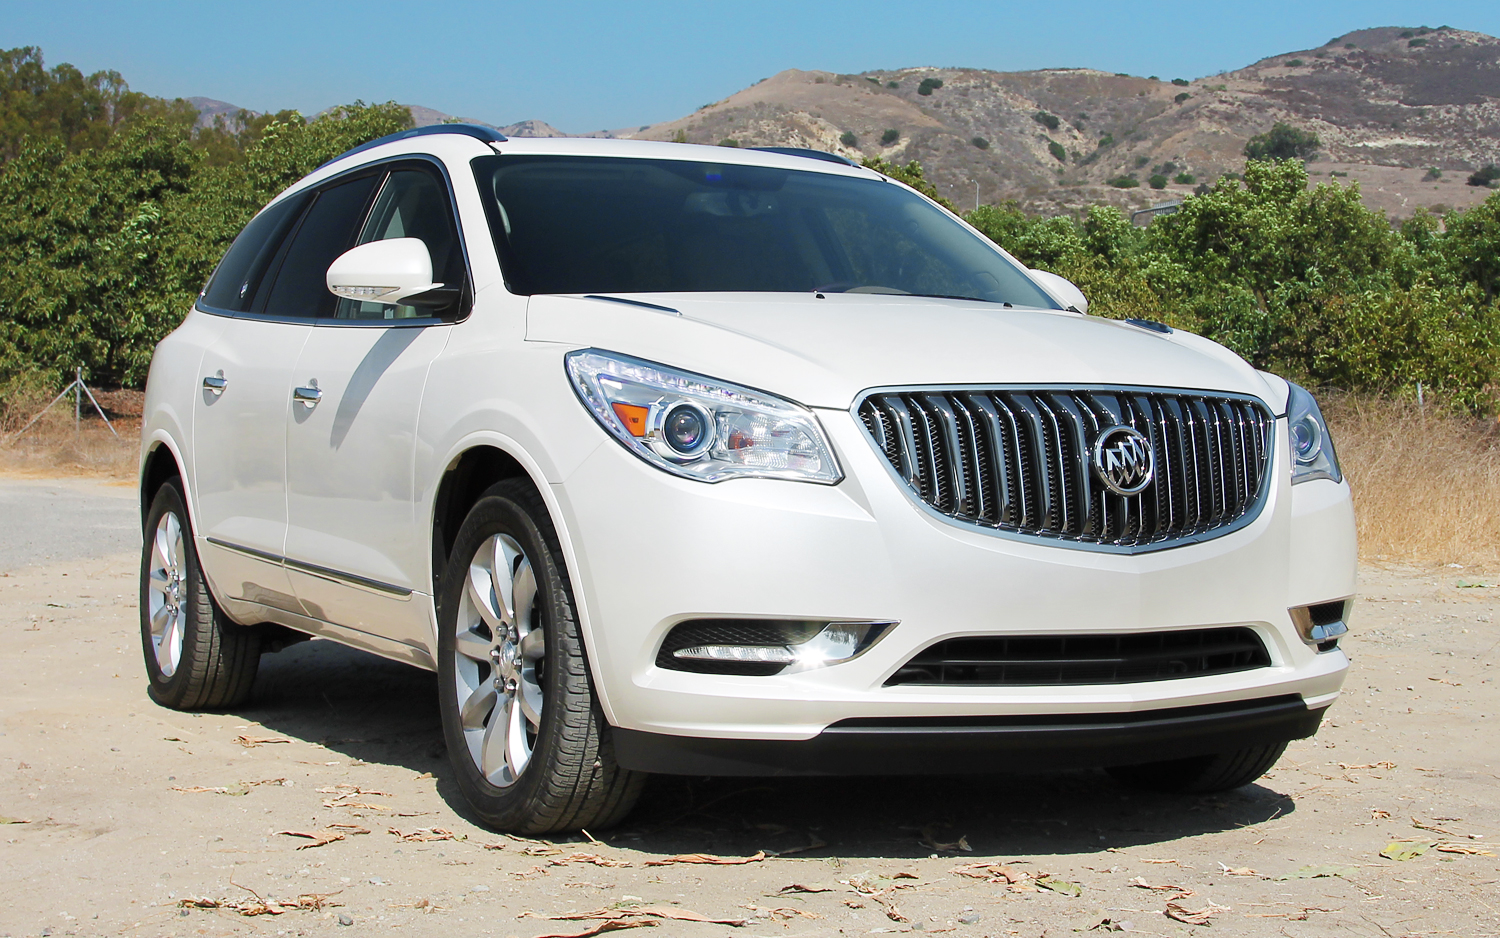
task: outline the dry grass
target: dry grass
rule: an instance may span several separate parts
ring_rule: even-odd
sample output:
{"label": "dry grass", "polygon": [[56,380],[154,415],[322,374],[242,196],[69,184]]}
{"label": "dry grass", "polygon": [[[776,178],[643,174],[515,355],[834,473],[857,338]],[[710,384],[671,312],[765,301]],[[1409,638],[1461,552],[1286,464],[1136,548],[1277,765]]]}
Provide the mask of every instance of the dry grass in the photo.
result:
{"label": "dry grass", "polygon": [[55,477],[60,475],[97,477],[122,480],[134,479],[138,468],[140,431],[141,393],[132,391],[105,392],[96,390],[95,395],[108,414],[118,434],[117,440],[85,399],[85,417],[76,430],[71,399],[59,403],[22,434],[16,433],[51,396],[20,396],[4,401],[8,406],[0,408],[0,472],[14,475]]}
{"label": "dry grass", "polygon": [[1423,412],[1412,402],[1366,397],[1330,395],[1323,401],[1342,465],[1353,486],[1362,559],[1397,563],[1478,565],[1489,569],[1500,565],[1500,427],[1491,421],[1456,417],[1430,405]]}

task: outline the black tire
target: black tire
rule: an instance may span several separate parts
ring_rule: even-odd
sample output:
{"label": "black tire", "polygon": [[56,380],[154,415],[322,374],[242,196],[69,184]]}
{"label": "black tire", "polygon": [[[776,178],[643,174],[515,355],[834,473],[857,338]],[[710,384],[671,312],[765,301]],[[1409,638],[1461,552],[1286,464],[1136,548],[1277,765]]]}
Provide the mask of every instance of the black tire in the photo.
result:
{"label": "black tire", "polygon": [[[473,506],[458,532],[440,590],[438,667],[441,711],[446,744],[461,792],[481,822],[497,830],[533,835],[586,828],[603,829],[623,820],[637,801],[646,776],[620,768],[614,759],[610,728],[597,701],[577,623],[571,589],[555,530],[543,501],[526,480],[507,480],[489,488]],[[521,554],[505,561],[512,576],[523,563],[530,563],[534,586],[528,614],[512,599],[514,624],[492,629],[466,592],[472,565],[479,562],[481,579],[501,564],[498,558],[484,568],[485,560],[517,547]],[[529,760],[508,779],[511,768],[484,770],[487,741],[507,700],[519,700],[526,692],[514,689],[521,682],[540,695],[539,723],[520,722],[519,736],[529,748]],[[543,640],[528,646],[545,650],[527,677],[521,677],[528,642],[518,639],[511,644],[510,670],[502,670],[502,635],[541,628]],[[486,642],[493,643],[487,662],[472,653]],[[461,612],[464,618],[466,656],[458,651]],[[477,699],[494,688],[493,711]],[[466,731],[461,701],[473,701]],[[507,586],[513,597],[524,591],[511,579]]]}
{"label": "black tire", "polygon": [[1287,748],[1287,741],[1218,754],[1134,765],[1111,767],[1106,770],[1117,781],[1132,788],[1173,793],[1210,793],[1230,790],[1253,783],[1271,769]]}
{"label": "black tire", "polygon": [[[140,573],[140,608],[141,632],[150,698],[158,704],[178,710],[220,709],[248,701],[259,663],[261,640],[259,629],[232,623],[214,603],[199,563],[179,479],[175,477],[163,483],[154,496],[145,522]],[[152,611],[153,601],[159,609],[164,602],[169,604],[168,616],[180,632],[180,651],[173,662],[169,653],[164,661],[158,654],[158,641],[153,634]],[[176,574],[158,578],[159,588],[152,589],[153,567],[164,570],[153,550],[166,532],[167,519],[172,519],[180,536],[171,550],[178,552],[172,567]]]}

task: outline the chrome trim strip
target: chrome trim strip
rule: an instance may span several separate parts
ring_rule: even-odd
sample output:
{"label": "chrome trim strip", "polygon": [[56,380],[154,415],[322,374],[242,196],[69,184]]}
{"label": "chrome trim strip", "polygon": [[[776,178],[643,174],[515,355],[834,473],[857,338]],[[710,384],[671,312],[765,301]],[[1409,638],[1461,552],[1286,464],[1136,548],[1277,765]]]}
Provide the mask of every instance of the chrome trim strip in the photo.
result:
{"label": "chrome trim strip", "polygon": [[413,594],[413,590],[376,580],[300,561],[217,539],[209,536],[207,541],[213,545],[283,566],[301,572],[350,585],[357,586],[405,599]]}
{"label": "chrome trim strip", "polygon": [[[940,521],[957,529],[1026,544],[1064,549],[1128,555],[1149,553],[1204,543],[1239,531],[1258,519],[1269,499],[1270,489],[1276,474],[1276,434],[1273,429],[1266,470],[1261,477],[1259,490],[1250,507],[1235,521],[1212,530],[1165,541],[1129,546],[1094,543],[1056,535],[1007,531],[957,519],[932,507],[892,465],[881,442],[870,433],[859,413],[866,400],[875,395],[898,394],[989,392],[1040,394],[1050,392],[1091,392],[1202,396],[1242,401],[1261,408],[1273,428],[1283,420],[1261,397],[1249,394],[1210,389],[1151,386],[1080,384],[956,384],[885,386],[865,389],[859,393],[847,411],[875,453],[882,466],[917,509]],[[1192,421],[1183,419],[1184,426]]]}

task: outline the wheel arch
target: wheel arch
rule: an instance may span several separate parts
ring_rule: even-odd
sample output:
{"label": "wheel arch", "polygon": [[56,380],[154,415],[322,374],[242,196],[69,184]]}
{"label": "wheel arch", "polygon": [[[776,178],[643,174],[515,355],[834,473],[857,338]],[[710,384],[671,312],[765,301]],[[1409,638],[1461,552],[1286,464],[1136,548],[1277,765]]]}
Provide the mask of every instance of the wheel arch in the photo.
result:
{"label": "wheel arch", "polygon": [[433,610],[438,617],[433,628],[440,628],[441,611],[437,607],[441,591],[441,577],[448,563],[452,545],[458,530],[469,511],[485,490],[497,482],[515,478],[527,479],[546,506],[560,545],[573,589],[575,609],[594,687],[605,716],[611,724],[616,723],[607,687],[601,681],[588,602],[580,578],[580,567],[564,513],[542,467],[537,460],[513,440],[487,434],[466,439],[455,446],[441,474],[433,500],[431,520]]}
{"label": "wheel arch", "polygon": [[187,490],[187,474],[177,450],[169,438],[163,436],[150,440],[146,445],[141,467],[139,496],[141,521],[144,526],[156,493],[165,482],[175,476],[183,487],[184,500],[191,519],[193,512],[192,501]]}

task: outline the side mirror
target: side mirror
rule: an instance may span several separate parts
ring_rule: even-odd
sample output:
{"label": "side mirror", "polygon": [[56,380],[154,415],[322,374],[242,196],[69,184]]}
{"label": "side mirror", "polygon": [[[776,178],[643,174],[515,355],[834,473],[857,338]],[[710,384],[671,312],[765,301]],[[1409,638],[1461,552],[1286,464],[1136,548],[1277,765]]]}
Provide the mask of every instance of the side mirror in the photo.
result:
{"label": "side mirror", "polygon": [[354,247],[337,258],[328,268],[326,282],[328,289],[337,296],[353,300],[392,304],[440,288],[442,284],[434,283],[431,257],[425,242],[416,238],[398,238],[371,242]]}
{"label": "side mirror", "polygon": [[1069,280],[1049,271],[1032,269],[1030,272],[1034,279],[1066,309],[1071,309],[1080,313],[1086,313],[1088,309],[1088,300],[1079,288]]}

